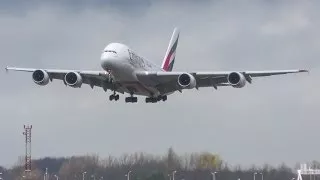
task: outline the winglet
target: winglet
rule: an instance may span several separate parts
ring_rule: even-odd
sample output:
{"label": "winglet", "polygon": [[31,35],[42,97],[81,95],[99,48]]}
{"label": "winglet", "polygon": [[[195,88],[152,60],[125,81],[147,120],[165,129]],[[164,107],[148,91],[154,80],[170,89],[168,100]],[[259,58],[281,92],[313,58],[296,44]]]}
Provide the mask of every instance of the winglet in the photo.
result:
{"label": "winglet", "polygon": [[309,73],[309,70],[304,69],[300,69],[302,70],[299,70],[299,72],[305,72]]}

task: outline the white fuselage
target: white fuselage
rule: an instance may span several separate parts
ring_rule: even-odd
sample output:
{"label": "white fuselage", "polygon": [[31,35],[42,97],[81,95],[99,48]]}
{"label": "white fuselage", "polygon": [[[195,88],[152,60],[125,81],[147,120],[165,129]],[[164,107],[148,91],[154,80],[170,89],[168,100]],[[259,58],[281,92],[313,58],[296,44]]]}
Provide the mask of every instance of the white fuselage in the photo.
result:
{"label": "white fuselage", "polygon": [[161,68],[147,60],[139,56],[132,50],[124,44],[116,43],[111,43],[105,47],[104,51],[101,56],[101,65],[103,69],[107,71],[111,71],[114,81],[120,83],[124,92],[137,94],[138,95],[150,96],[152,95],[156,96],[159,95],[158,90],[153,87],[150,87],[140,83],[136,75],[136,72],[143,71],[163,71]]}

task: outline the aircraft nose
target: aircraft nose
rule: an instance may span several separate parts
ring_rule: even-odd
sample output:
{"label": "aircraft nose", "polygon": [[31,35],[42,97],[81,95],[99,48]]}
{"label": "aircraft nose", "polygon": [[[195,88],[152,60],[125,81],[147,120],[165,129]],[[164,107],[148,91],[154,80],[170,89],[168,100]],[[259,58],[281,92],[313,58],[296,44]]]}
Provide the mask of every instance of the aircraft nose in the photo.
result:
{"label": "aircraft nose", "polygon": [[104,52],[103,54],[102,52],[101,59],[101,65],[103,69],[111,69],[114,64],[115,64],[114,62],[116,61],[117,57],[116,55],[108,52]]}

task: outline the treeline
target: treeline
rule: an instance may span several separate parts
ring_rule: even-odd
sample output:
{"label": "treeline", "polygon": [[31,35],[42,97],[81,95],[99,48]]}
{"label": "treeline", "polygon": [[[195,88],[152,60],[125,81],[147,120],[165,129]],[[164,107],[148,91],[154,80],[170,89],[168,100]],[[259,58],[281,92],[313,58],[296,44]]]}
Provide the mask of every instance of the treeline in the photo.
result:
{"label": "treeline", "polygon": [[[130,180],[173,180],[174,173],[174,180],[235,180],[239,179],[252,180],[254,172],[259,173],[255,175],[255,180],[262,180],[263,173],[263,180],[290,180],[296,176],[295,171],[283,164],[278,167],[272,167],[268,165],[258,168],[254,167],[247,169],[243,169],[239,166],[231,167],[217,155],[208,152],[179,155],[175,153],[173,149],[169,148],[167,154],[163,156],[155,156],[150,154],[142,153],[125,154],[120,157],[116,157],[110,156],[106,158],[102,159],[97,155],[78,156],[65,158],[45,158],[32,161],[32,172],[28,174],[24,174],[24,168],[23,159],[10,169],[5,169],[0,167],[0,172],[3,172],[2,179],[12,179],[16,180],[21,179],[30,179],[37,180],[44,179],[44,175],[47,169],[49,179],[55,180],[58,176],[60,180],[82,179],[83,175],[86,180],[92,179],[123,180],[127,180],[126,174],[130,171]],[[217,172],[215,175],[211,174]]]}

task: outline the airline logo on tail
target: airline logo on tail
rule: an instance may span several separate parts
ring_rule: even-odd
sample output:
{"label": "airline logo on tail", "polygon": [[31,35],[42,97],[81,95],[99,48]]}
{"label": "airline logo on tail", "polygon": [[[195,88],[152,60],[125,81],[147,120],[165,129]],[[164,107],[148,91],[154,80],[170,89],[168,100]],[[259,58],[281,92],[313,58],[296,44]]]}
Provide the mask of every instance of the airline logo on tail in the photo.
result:
{"label": "airline logo on tail", "polygon": [[179,36],[179,29],[177,28],[175,28],[170,41],[169,44],[167,51],[162,64],[162,69],[165,71],[172,71],[175,59],[176,54],[176,50],[178,42]]}

